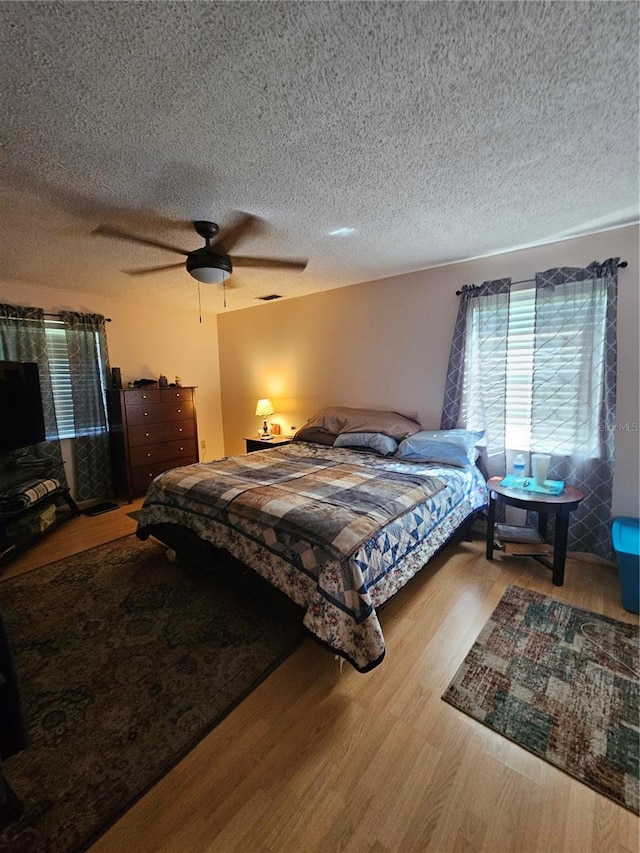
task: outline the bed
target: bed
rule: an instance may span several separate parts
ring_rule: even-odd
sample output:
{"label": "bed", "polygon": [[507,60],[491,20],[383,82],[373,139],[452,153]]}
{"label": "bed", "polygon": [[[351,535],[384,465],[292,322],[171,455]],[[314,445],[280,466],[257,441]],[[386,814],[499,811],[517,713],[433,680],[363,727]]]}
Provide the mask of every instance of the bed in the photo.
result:
{"label": "bed", "polygon": [[153,480],[139,514],[137,535],[143,540],[152,535],[171,547],[194,536],[213,547],[211,553],[227,552],[302,608],[304,625],[316,640],[350,662],[360,672],[370,671],[384,659],[385,645],[377,609],[400,589],[488,503],[485,479],[470,459],[475,458],[468,435],[464,452],[451,441],[435,440],[436,452],[424,452],[427,445],[433,450],[435,433],[425,433],[415,420],[411,426],[391,424],[377,412],[368,432],[361,429],[363,423],[349,412],[347,424],[324,419],[329,428],[308,422],[292,444],[169,470]]}

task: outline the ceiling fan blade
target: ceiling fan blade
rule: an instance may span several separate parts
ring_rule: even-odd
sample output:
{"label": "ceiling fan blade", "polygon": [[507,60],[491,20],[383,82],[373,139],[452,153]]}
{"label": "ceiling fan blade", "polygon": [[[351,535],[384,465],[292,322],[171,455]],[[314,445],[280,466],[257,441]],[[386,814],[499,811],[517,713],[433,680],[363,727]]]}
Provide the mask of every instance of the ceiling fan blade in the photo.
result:
{"label": "ceiling fan blade", "polygon": [[242,256],[231,256],[231,259],[233,267],[257,267],[277,269],[285,269],[303,271],[306,267],[309,260],[295,259],[263,258],[259,257],[258,258]]}
{"label": "ceiling fan blade", "polygon": [[185,266],[184,262],[181,262],[172,264],[145,268],[140,268],[121,271],[128,275],[135,276],[149,274],[164,271],[171,269],[181,268],[184,270]]}
{"label": "ceiling fan blade", "polygon": [[152,246],[158,248],[187,256],[190,253],[186,250],[172,246],[150,239],[134,235],[111,226],[107,225],[99,225],[92,233],[96,235],[128,240],[134,242]]}
{"label": "ceiling fan blade", "polygon": [[228,226],[221,228],[216,236],[212,241],[211,245],[216,247],[217,251],[221,249],[226,255],[230,252],[240,239],[252,231],[257,229],[262,222],[259,218],[247,213],[239,213],[235,220]]}

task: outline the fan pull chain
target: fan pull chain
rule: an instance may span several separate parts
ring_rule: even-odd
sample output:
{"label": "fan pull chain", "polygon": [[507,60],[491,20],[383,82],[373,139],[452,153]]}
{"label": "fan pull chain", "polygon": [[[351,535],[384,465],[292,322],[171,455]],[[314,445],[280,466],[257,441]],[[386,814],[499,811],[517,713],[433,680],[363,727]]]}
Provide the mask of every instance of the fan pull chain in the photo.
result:
{"label": "fan pull chain", "polygon": [[225,309],[227,307],[226,298],[226,278],[223,278],[223,305]]}
{"label": "fan pull chain", "polygon": [[201,290],[200,281],[198,281],[198,289],[199,311],[199,320],[200,324],[202,324],[202,320],[201,301]]}

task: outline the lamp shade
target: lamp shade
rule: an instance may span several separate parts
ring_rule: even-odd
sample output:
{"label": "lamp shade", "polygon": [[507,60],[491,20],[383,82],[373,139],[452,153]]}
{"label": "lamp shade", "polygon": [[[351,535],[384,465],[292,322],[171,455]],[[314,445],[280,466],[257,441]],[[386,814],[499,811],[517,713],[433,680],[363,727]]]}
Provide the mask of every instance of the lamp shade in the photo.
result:
{"label": "lamp shade", "polygon": [[271,401],[267,398],[263,398],[258,400],[256,408],[255,415],[261,417],[265,417],[270,415],[274,413],[274,409]]}

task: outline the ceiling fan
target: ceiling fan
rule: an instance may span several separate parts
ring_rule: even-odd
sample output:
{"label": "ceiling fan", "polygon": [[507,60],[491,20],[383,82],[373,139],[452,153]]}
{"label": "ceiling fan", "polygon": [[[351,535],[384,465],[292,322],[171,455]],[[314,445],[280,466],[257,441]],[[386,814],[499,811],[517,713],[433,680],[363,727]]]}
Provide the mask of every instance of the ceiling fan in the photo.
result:
{"label": "ceiling fan", "polygon": [[143,275],[176,268],[184,265],[192,277],[203,283],[224,283],[235,267],[255,267],[299,271],[305,270],[308,260],[238,256],[230,257],[228,253],[232,250],[236,243],[260,222],[258,218],[242,212],[229,226],[221,230],[215,222],[199,220],[193,222],[195,230],[205,241],[205,247],[190,251],[136,235],[109,225],[100,225],[92,232],[98,235],[117,238],[152,246],[168,251],[186,256],[186,262],[123,271],[129,275]]}

